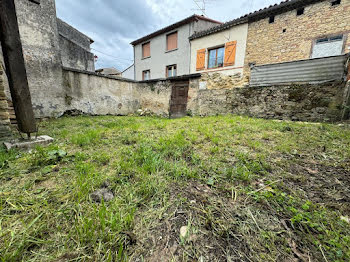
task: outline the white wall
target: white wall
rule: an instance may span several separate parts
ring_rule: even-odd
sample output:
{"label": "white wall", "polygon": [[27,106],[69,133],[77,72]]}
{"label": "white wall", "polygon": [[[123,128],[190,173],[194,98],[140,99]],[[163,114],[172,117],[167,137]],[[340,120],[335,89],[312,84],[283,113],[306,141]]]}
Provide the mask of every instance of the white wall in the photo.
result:
{"label": "white wall", "polygon": [[134,75],[134,65],[131,66],[124,71],[122,73],[122,77],[125,78],[129,79],[134,80],[135,76]]}
{"label": "white wall", "polygon": [[[142,43],[137,45],[134,47],[135,57],[135,65],[136,79],[134,80],[141,81],[142,79],[142,72],[146,70],[151,70],[151,79],[166,78],[166,66],[177,64],[177,76],[190,74],[190,45],[189,38],[195,31],[204,30],[218,25],[219,24],[201,20],[199,20],[182,26],[176,29],[155,37],[150,40],[145,41],[144,44],[150,41],[151,57],[142,60]],[[166,38],[167,34],[178,31],[178,49],[167,52],[166,49]]]}
{"label": "white wall", "polygon": [[[243,76],[243,71],[247,39],[248,28],[248,24],[243,24],[241,25],[235,26],[226,30],[206,36],[192,40],[191,43],[191,67],[190,74],[195,73],[212,72],[221,73],[227,75],[232,75],[240,72]],[[222,45],[226,43],[233,41],[237,41],[235,65],[231,66],[213,69],[206,69],[201,71],[197,71],[196,68],[197,52],[198,50],[206,48],[206,49]],[[207,67],[208,61],[208,49],[206,55],[206,60],[205,64]]]}

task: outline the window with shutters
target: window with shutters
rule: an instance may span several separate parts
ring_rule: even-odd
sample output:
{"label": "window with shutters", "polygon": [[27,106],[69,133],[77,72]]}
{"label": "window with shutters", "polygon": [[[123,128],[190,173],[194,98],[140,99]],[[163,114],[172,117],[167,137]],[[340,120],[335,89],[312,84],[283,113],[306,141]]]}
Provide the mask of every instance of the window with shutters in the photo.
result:
{"label": "window with shutters", "polygon": [[169,65],[171,66],[167,66],[166,69],[166,77],[173,77],[177,76],[177,65]]}
{"label": "window with shutters", "polygon": [[226,43],[225,48],[225,53],[224,66],[231,66],[235,65],[236,51],[237,41],[234,41]]}
{"label": "window with shutters", "polygon": [[143,44],[142,47],[142,58],[147,58],[151,56],[150,47],[150,42]]}
{"label": "window with shutters", "polygon": [[208,55],[208,69],[223,67],[224,63],[224,58],[225,48],[223,47],[218,47],[220,48],[211,49],[209,50]]}
{"label": "window with shutters", "polygon": [[175,50],[178,48],[178,33],[176,32],[172,33],[167,35],[167,47],[166,51],[170,51]]}
{"label": "window with shutters", "polygon": [[142,72],[142,80],[147,81],[145,80],[150,80],[150,70],[146,70]]}
{"label": "window with shutters", "polygon": [[197,51],[196,69],[198,71],[204,70],[205,68],[205,61],[206,53],[206,49],[202,49]]}

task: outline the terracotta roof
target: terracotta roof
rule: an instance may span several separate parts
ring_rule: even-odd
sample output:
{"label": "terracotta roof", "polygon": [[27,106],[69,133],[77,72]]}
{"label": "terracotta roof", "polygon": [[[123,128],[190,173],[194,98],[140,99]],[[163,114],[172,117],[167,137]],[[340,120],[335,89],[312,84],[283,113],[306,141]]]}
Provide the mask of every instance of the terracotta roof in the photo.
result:
{"label": "terracotta roof", "polygon": [[222,24],[221,22],[202,16],[197,15],[193,15],[191,16],[186,18],[178,22],[166,27],[159,30],[143,37],[132,42],[131,43],[132,45],[136,45],[146,41],[154,37],[162,34],[177,28],[181,26],[189,23],[194,21],[201,20],[210,22],[218,24]]}
{"label": "terracotta roof", "polygon": [[325,1],[327,0],[286,0],[278,4],[273,5],[245,15],[239,18],[230,21],[215,27],[202,31],[196,33],[189,38],[191,40],[222,31],[237,25],[260,20],[273,15],[277,15],[286,12],[305,6],[316,3]]}

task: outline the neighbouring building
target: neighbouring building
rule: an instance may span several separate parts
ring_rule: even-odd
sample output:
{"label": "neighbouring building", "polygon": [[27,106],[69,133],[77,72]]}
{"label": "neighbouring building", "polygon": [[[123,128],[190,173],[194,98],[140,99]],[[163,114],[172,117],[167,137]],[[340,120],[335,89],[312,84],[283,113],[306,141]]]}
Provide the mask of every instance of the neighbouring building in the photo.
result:
{"label": "neighbouring building", "polygon": [[[56,13],[55,0],[38,1],[20,0],[15,0],[16,10],[23,50],[33,107],[36,117],[54,117],[62,115],[66,108],[65,103],[66,99],[63,88],[63,84],[62,67],[69,67],[74,69],[91,71],[94,72],[94,58],[90,51],[90,44],[94,41],[69,25],[57,18]],[[11,108],[11,98],[5,78],[5,92]]]}
{"label": "neighbouring building", "polygon": [[350,0],[288,0],[278,4],[271,6],[209,29],[197,33],[191,36],[191,73],[207,73],[207,88],[228,88],[247,84],[249,80],[251,67],[261,65],[287,62],[346,54],[350,52],[350,40],[348,36],[350,32]]}
{"label": "neighbouring building", "polygon": [[59,41],[60,53],[63,67],[65,67],[95,72],[95,66],[94,55],[91,51],[90,45],[95,42],[91,38],[82,33],[70,25],[58,18],[57,22],[59,37]]}
{"label": "neighbouring building", "polygon": [[269,7],[251,14],[246,17],[249,21],[247,48],[245,63],[245,69],[247,77],[249,77],[250,71],[250,66],[286,62],[339,55],[350,52],[350,0],[292,0],[283,2],[281,4]]}
{"label": "neighbouring building", "polygon": [[195,34],[190,37],[191,43],[191,74],[196,73],[207,73],[207,84],[206,88],[211,88],[211,81],[213,84],[216,88],[219,80],[222,88],[229,87],[242,81],[244,64],[246,50],[248,27],[248,22],[244,19],[229,22]]}
{"label": "neighbouring building", "polygon": [[221,23],[203,16],[194,15],[132,42],[134,49],[134,68],[135,80],[139,81],[177,76],[190,74],[190,60],[189,60],[191,51],[189,37],[197,32],[213,27]]}
{"label": "neighbouring building", "polygon": [[135,75],[134,64],[131,65],[122,72],[122,77],[125,78],[133,80],[135,80]]}
{"label": "neighbouring building", "polygon": [[104,75],[111,76],[119,76],[119,77],[123,74],[120,71],[115,68],[101,68],[103,69],[99,69],[94,72]]}

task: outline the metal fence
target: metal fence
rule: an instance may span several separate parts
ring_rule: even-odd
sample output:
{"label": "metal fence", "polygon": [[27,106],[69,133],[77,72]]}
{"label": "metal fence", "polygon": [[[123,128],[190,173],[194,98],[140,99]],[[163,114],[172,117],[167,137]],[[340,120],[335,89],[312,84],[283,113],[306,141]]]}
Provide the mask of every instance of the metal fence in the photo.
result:
{"label": "metal fence", "polygon": [[346,65],[349,55],[344,55],[340,56],[337,56],[305,60],[268,65],[256,66],[251,69],[251,73],[250,86],[256,86],[283,85],[294,83],[310,83],[310,84],[335,81],[342,81],[346,76]]}

